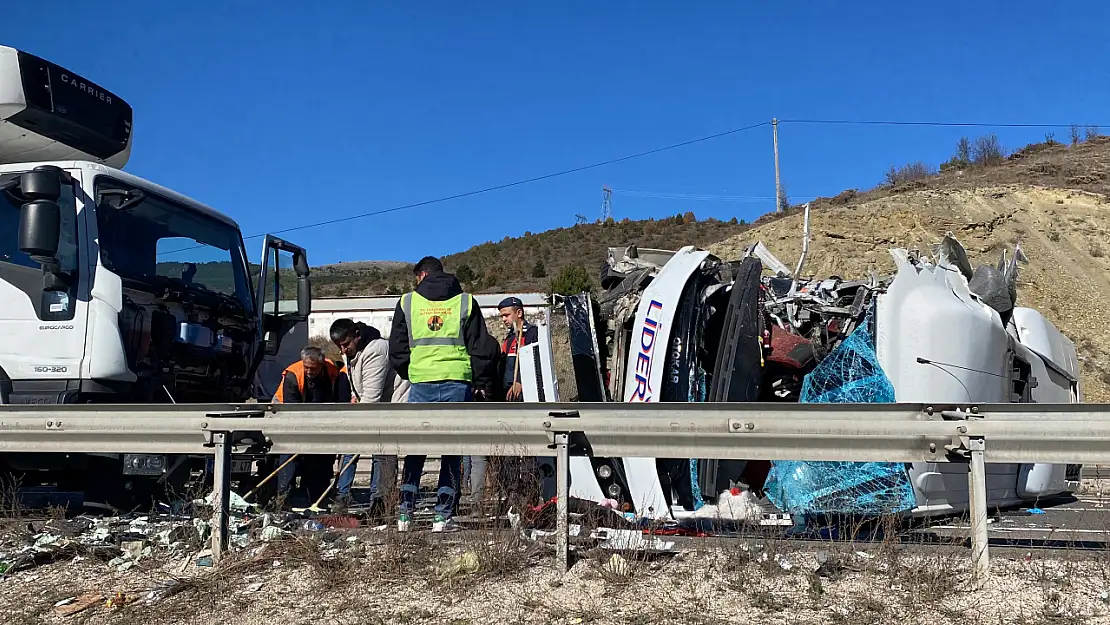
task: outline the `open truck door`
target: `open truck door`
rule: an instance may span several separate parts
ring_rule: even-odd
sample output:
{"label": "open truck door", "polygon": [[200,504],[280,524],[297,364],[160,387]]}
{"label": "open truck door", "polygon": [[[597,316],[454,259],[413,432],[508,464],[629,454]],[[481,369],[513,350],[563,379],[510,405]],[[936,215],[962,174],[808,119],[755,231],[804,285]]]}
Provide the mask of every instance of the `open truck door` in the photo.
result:
{"label": "open truck door", "polygon": [[[255,369],[264,357],[277,355],[283,339],[297,324],[307,321],[311,311],[311,283],[306,251],[301,247],[268,234],[264,239],[262,259],[256,298],[259,318],[259,349],[255,358]],[[286,299],[295,293],[295,304]]]}

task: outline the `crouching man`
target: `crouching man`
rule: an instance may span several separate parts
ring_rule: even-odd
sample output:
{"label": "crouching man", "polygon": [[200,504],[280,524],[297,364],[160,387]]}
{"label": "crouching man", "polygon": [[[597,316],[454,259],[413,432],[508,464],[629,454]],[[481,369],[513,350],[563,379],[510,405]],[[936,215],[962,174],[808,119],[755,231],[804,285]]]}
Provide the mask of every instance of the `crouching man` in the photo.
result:
{"label": "crouching man", "polygon": [[[350,392],[346,383],[342,383],[338,367],[327,360],[324,353],[320,348],[309,346],[302,349],[300,361],[294,363],[283,371],[281,383],[274,398],[276,403],[346,403],[350,401]],[[315,501],[330,487],[333,475],[334,455],[301,455],[295,460],[296,471],[301,477],[301,492],[310,501]],[[293,474],[287,466],[278,476],[278,489],[283,493],[292,481]],[[285,456],[278,461],[285,462]]]}

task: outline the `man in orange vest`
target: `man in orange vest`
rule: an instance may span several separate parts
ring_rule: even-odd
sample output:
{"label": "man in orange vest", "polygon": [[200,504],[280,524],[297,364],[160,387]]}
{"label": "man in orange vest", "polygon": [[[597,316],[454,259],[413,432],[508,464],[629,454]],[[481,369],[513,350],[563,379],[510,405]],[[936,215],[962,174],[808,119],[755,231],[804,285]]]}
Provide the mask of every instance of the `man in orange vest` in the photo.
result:
{"label": "man in orange vest", "polygon": [[[285,369],[282,374],[282,381],[274,398],[275,403],[350,403],[350,389],[345,376],[342,376],[337,366],[329,361],[321,348],[309,346],[301,350],[301,359]],[[335,455],[301,455],[295,463],[301,478],[301,490],[307,499],[314,501],[330,486]],[[294,476],[287,466],[278,477],[278,490],[285,491]],[[278,462],[284,462],[285,458],[281,458]]]}

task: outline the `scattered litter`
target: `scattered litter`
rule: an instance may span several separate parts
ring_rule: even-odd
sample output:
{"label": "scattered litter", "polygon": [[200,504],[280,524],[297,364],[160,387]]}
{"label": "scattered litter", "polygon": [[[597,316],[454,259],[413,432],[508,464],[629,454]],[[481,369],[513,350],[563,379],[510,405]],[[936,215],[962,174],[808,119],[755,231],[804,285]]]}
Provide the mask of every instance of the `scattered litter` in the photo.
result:
{"label": "scattered litter", "polygon": [[145,598],[145,602],[150,605],[183,591],[185,589],[185,585],[183,581],[175,579],[169,579],[160,583],[156,586],[148,591]]}
{"label": "scattered litter", "polygon": [[195,557],[196,566],[201,567],[211,567],[213,564],[213,554],[209,548],[198,553]]}
{"label": "scattered litter", "polygon": [[118,608],[136,601],[137,597],[132,596],[120,591],[119,591],[105,602],[105,607],[109,609]]}
{"label": "scattered litter", "polygon": [[448,579],[454,577],[476,573],[480,568],[480,561],[476,553],[472,551],[466,551],[460,555],[451,559],[443,565],[437,568],[437,576],[441,579]]}
{"label": "scattered litter", "polygon": [[1042,509],[1038,508],[1029,508],[1027,512],[1031,515],[1043,515],[1047,513]]}
{"label": "scattered litter", "polygon": [[348,529],[355,529],[360,527],[360,523],[357,517],[346,515],[334,515],[321,518],[320,523],[327,528]]}
{"label": "scattered litter", "polygon": [[871,559],[875,556],[874,555],[863,551],[857,551],[856,550],[855,555],[863,559]]}
{"label": "scattered litter", "polygon": [[605,570],[613,575],[621,577],[628,577],[631,573],[631,566],[626,559],[619,554],[612,554],[604,567]]}
{"label": "scattered litter", "polygon": [[32,546],[34,550],[44,552],[51,551],[53,547],[58,546],[62,539],[59,536],[51,534],[40,534],[35,537],[36,539]]}
{"label": "scattered litter", "polygon": [[[229,497],[229,511],[233,514],[241,515],[247,512],[254,505],[247,502],[239,495],[232,490]],[[195,500],[193,504],[199,506],[203,505],[214,509],[216,506],[216,491],[213,491],[209,496],[202,500]]]}
{"label": "scattered litter", "polygon": [[1104,590],[1099,593],[1099,599],[1104,603],[1110,603],[1110,591]]}
{"label": "scattered litter", "polygon": [[739,522],[760,520],[763,511],[758,504],[754,495],[748,490],[731,489],[721,493],[717,499],[717,503],[713,505],[705,505],[692,514],[693,518],[700,519],[728,520]]}
{"label": "scattered litter", "polygon": [[73,599],[68,603],[59,606],[55,606],[54,613],[60,616],[70,616],[79,613],[92,607],[100,603],[103,599],[103,595],[99,593],[87,593]]}
{"label": "scattered litter", "polygon": [[[143,541],[126,541],[121,543],[121,550],[125,553],[123,557],[138,561],[142,558],[146,549]],[[146,551],[146,555],[149,555],[149,551]]]}
{"label": "scattered litter", "polygon": [[77,598],[73,596],[59,601],[55,603],[53,607],[58,608],[73,603]]}
{"label": "scattered litter", "polygon": [[839,579],[843,574],[846,568],[840,558],[832,558],[828,552],[823,551],[816,553],[816,559],[818,566],[814,572],[817,576],[832,580]]}
{"label": "scattered litter", "polygon": [[791,570],[793,568],[793,564],[784,555],[780,554],[776,554],[774,557],[775,562],[777,563],[782,570],[787,571]]}
{"label": "scattered litter", "polygon": [[243,594],[252,594],[257,592],[261,590],[263,586],[263,582],[256,582],[249,585],[244,589]]}
{"label": "scattered litter", "polygon": [[664,541],[654,535],[646,538],[640,530],[631,530],[600,528],[593,533],[592,537],[600,540],[599,548],[624,551],[667,552],[674,550],[674,541]]}
{"label": "scattered litter", "polygon": [[261,541],[268,542],[281,539],[287,533],[276,526],[270,525],[265,527],[264,527],[260,535]]}

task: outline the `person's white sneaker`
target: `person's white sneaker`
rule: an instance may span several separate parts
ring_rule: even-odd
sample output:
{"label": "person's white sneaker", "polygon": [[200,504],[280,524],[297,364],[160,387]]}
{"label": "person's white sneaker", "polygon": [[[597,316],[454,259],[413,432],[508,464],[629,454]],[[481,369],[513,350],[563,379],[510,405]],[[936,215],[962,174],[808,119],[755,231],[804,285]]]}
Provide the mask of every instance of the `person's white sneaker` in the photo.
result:
{"label": "person's white sneaker", "polygon": [[411,529],[411,518],[406,515],[401,515],[397,522],[397,532],[409,532]]}
{"label": "person's white sneaker", "polygon": [[432,531],[436,533],[449,532],[457,531],[459,528],[453,519],[445,519],[437,515],[433,522]]}

